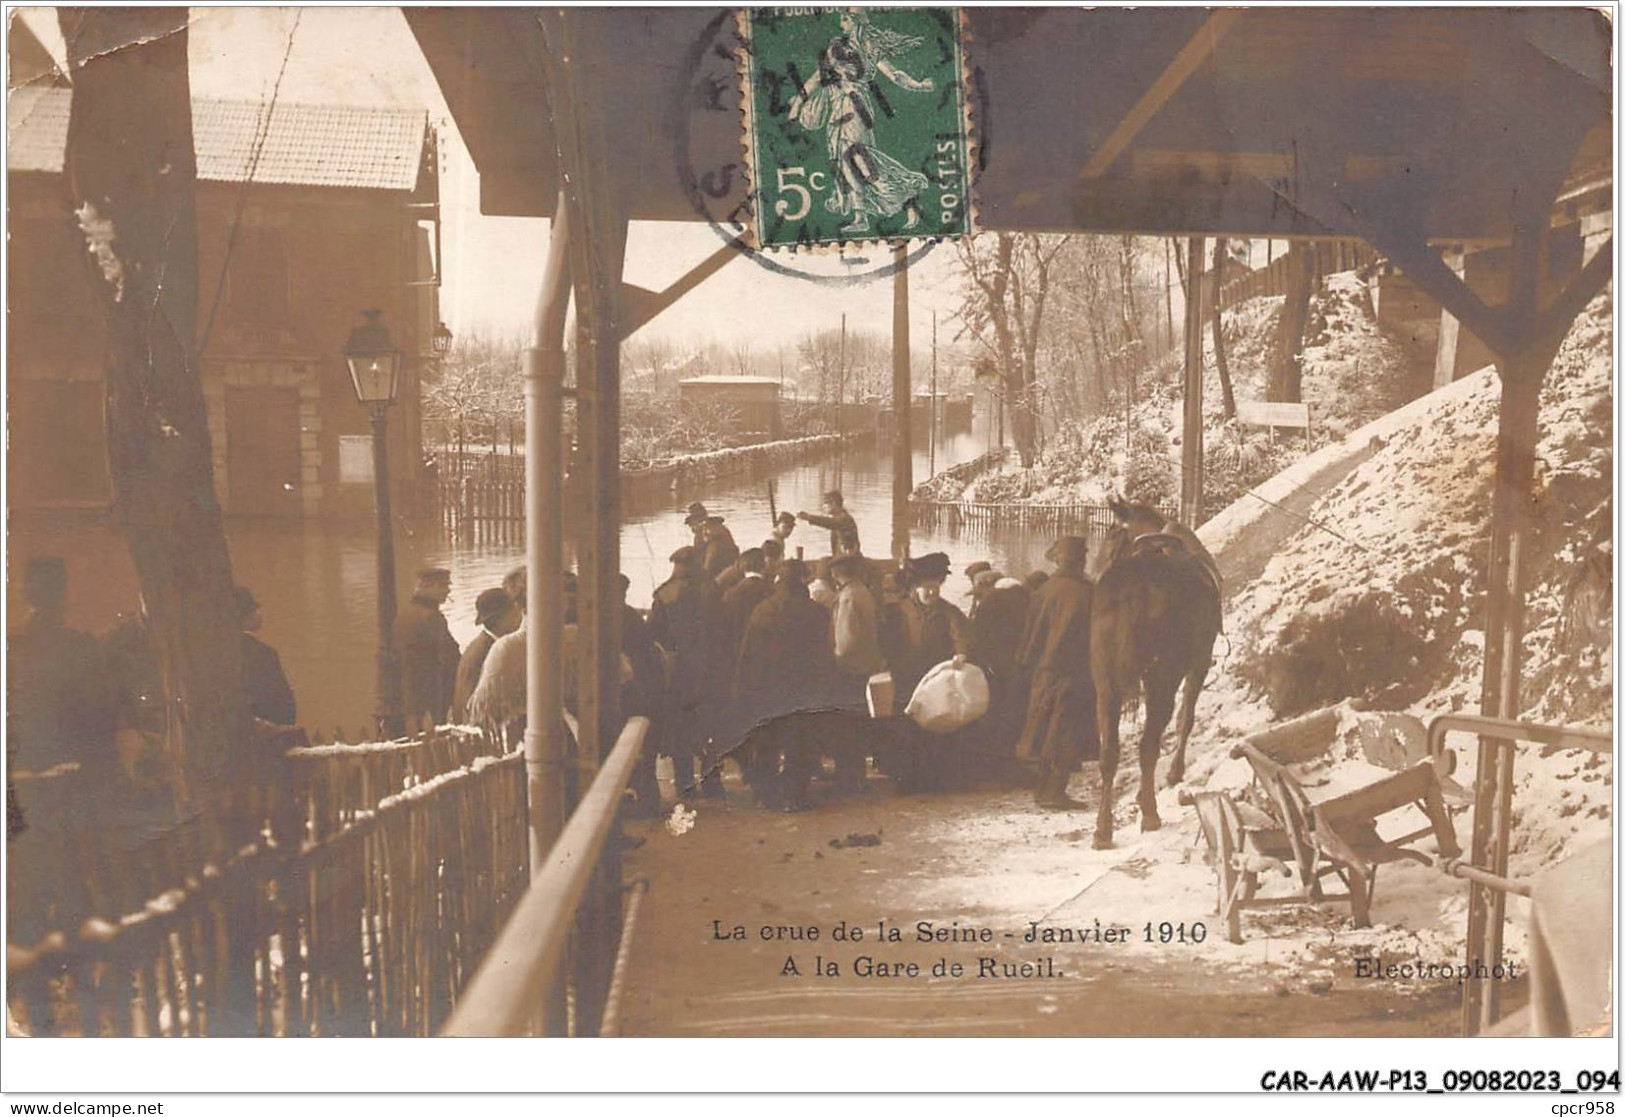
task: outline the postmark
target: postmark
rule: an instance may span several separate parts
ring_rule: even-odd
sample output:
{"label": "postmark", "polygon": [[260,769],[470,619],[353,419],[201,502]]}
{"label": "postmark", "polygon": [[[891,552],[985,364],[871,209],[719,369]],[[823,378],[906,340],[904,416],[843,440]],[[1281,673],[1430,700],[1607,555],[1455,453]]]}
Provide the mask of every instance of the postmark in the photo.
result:
{"label": "postmark", "polygon": [[741,11],[739,21],[745,160],[752,200],[746,225],[752,244],[762,248],[818,248],[904,239],[956,237],[971,232],[970,172],[972,164],[970,114],[967,108],[963,36],[959,16],[953,9],[771,8]]}

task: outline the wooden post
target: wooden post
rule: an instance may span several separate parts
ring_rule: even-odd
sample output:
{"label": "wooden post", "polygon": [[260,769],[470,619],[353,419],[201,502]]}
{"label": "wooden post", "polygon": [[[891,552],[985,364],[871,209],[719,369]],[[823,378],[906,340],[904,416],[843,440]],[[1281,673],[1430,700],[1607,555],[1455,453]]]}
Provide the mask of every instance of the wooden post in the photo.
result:
{"label": "wooden post", "polygon": [[[1519,713],[1528,550],[1532,535],[1534,475],[1539,393],[1550,359],[1550,351],[1529,352],[1538,312],[1538,271],[1546,224],[1545,207],[1528,207],[1515,223],[1510,265],[1507,333],[1523,351],[1496,356],[1503,391],[1499,411],[1495,484],[1491,509],[1491,544],[1483,674],[1480,709],[1486,715],[1513,720]],[[1501,877],[1507,876],[1515,751],[1509,747],[1496,748],[1486,741],[1479,745],[1471,863]],[[1505,893],[1474,882],[1469,889],[1467,964],[1494,967],[1502,958]],[[1464,984],[1463,1021],[1465,1034],[1477,1034],[1497,1020],[1500,990],[1496,981],[1470,979]]]}
{"label": "wooden post", "polygon": [[[604,114],[607,74],[591,66],[573,66],[568,60],[601,57],[611,26],[602,16],[580,9],[546,9],[537,13],[547,40],[546,67],[565,190],[572,208],[569,254],[577,311],[577,412],[580,471],[587,499],[578,596],[581,671],[578,697],[579,753],[584,765],[600,765],[619,734],[621,592],[619,587],[620,477],[620,341],[625,333],[619,299],[629,223],[617,179],[609,167],[610,125]],[[617,842],[607,843],[594,889],[582,902],[576,972],[574,1034],[596,1034],[619,930],[620,896]],[[530,593],[559,594],[561,586],[532,587]]]}
{"label": "wooden post", "polygon": [[894,266],[893,345],[893,442],[892,551],[894,560],[901,562],[909,556],[908,498],[912,490],[911,391],[909,320],[909,303],[906,242],[901,242],[893,247]]}
{"label": "wooden post", "polygon": [[1188,527],[1195,529],[1202,520],[1203,453],[1202,396],[1202,277],[1205,237],[1191,237],[1188,242],[1187,263],[1187,299],[1185,308],[1183,430],[1180,499],[1180,520]]}

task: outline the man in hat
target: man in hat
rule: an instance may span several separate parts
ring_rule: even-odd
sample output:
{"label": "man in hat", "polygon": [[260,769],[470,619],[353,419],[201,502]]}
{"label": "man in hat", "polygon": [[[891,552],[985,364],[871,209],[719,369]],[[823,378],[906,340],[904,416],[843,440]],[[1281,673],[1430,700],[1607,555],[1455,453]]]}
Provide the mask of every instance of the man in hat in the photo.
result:
{"label": "man in hat", "polygon": [[449,719],[454,723],[466,722],[468,702],[480,680],[488,656],[497,640],[519,629],[524,618],[519,606],[504,588],[494,587],[481,592],[475,601],[475,618],[480,630],[463,651],[457,670]]}
{"label": "man in hat", "polygon": [[794,809],[805,806],[807,786],[818,761],[818,742],[807,737],[797,722],[774,724],[775,719],[828,707],[835,673],[828,614],[808,596],[807,574],[802,563],[792,559],[781,566],[771,595],[753,610],[741,642],[734,675],[735,732],[746,740],[743,767],[756,795],[765,805]]}
{"label": "man in hat", "polygon": [[259,604],[248,587],[238,586],[234,590],[236,612],[243,630],[242,653],[242,673],[252,716],[277,725],[288,726],[297,724],[296,700],[275,650],[254,635],[264,624]]}
{"label": "man in hat", "polygon": [[983,573],[992,571],[992,566],[990,562],[983,560],[978,560],[969,564],[964,571],[967,580],[971,586],[971,598],[968,616],[973,619],[978,601],[977,588],[978,579]]}
{"label": "man in hat", "polygon": [[684,523],[690,528],[693,537],[692,546],[703,554],[709,513],[704,504],[699,502],[692,502],[688,507]]}
{"label": "man in hat", "polygon": [[395,620],[394,638],[402,676],[403,708],[409,731],[413,731],[415,721],[426,728],[441,724],[449,712],[461,652],[440,609],[450,594],[451,575],[446,568],[426,568],[418,573],[414,594]]}
{"label": "man in hat", "polygon": [[1045,556],[1057,565],[1054,573],[1034,595],[1018,658],[1031,680],[1026,719],[1016,751],[1019,757],[1035,764],[1038,770],[1037,805],[1049,809],[1082,809],[1085,805],[1067,795],[1069,777],[1082,761],[1099,759],[1099,742],[1089,650],[1093,585],[1085,573],[1088,546],[1083,538],[1069,535],[1060,537]]}
{"label": "man in hat", "polygon": [[22,626],[9,634],[7,650],[8,749],[12,769],[41,772],[74,760],[98,776],[112,776],[117,768],[113,737],[113,697],[102,651],[93,637],[66,625],[68,579],[65,561],[57,555],[30,558],[24,576],[24,598],[29,609]]}
{"label": "man in hat", "polygon": [[721,797],[720,760],[708,754],[729,675],[725,651],[725,625],[721,594],[712,578],[706,576],[700,553],[685,545],[671,554],[673,576],[655,591],[649,618],[650,635],[672,658],[666,697],[666,748],[673,761],[675,790],[680,799],[693,793],[695,784],[694,761],[699,757],[703,766],[701,792],[712,797]]}
{"label": "man in hat", "polygon": [[771,534],[779,543],[782,550],[787,544],[789,538],[794,531],[798,521],[795,516],[787,511],[777,514]]}
{"label": "man in hat", "polygon": [[[906,707],[923,676],[939,663],[952,660],[961,665],[971,652],[971,629],[963,611],[941,597],[941,589],[950,572],[949,557],[937,551],[906,562],[902,571],[906,596],[886,607],[880,630],[880,646],[892,674],[898,708]],[[897,779],[906,787],[938,782],[941,773],[923,768],[924,745],[917,727],[906,718],[898,719]]]}
{"label": "man in hat", "polygon": [[803,511],[798,518],[815,526],[828,529],[830,533],[831,556],[862,553],[856,521],[844,507],[844,498],[840,491],[832,490],[825,493],[823,499],[824,514],[820,515]]}
{"label": "man in hat", "polygon": [[622,658],[631,667],[631,677],[622,687],[621,713],[624,717],[645,716],[651,720],[649,735],[629,785],[636,796],[636,802],[630,809],[634,817],[654,817],[662,812],[655,762],[660,749],[665,682],[663,661],[644,616],[625,600],[631,582],[624,573],[617,572],[616,581],[620,594]]}
{"label": "man in hat", "polygon": [[740,581],[723,594],[722,607],[725,622],[727,663],[733,663],[751,615],[755,608],[772,593],[772,582],[767,579],[765,556],[760,548],[751,548],[742,553],[737,565],[742,570]]}
{"label": "man in hat", "polygon": [[739,558],[740,551],[730,531],[725,525],[725,518],[719,515],[707,516],[705,527],[703,558],[702,563],[707,576],[714,580],[723,575]]}
{"label": "man in hat", "polygon": [[974,599],[970,616],[973,661],[984,668],[989,675],[990,701],[988,716],[981,721],[978,744],[989,769],[1007,768],[1021,729],[1028,695],[1019,658],[1032,596],[1022,583],[990,569],[978,573],[973,591]]}

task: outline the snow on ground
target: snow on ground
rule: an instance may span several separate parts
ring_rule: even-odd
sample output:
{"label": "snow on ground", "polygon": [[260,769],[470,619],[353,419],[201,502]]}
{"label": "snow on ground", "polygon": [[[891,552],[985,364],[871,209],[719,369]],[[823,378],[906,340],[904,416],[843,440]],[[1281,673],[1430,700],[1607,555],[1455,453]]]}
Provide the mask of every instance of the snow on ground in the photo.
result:
{"label": "snow on ground", "polygon": [[[1477,711],[1483,654],[1482,624],[1499,380],[1488,370],[1412,405],[1383,424],[1384,446],[1320,499],[1256,580],[1233,594],[1191,748],[1187,787],[1245,793],[1251,769],[1227,756],[1234,739],[1276,721],[1265,667],[1289,626],[1319,620],[1334,634],[1361,602],[1381,601],[1397,631],[1415,634],[1414,662],[1399,663],[1396,680],[1351,678],[1350,692],[1327,697],[1320,706],[1355,697],[1404,698],[1378,704],[1425,720],[1444,711]],[[1380,870],[1370,928],[1354,930],[1345,907],[1295,906],[1244,912],[1244,944],[1229,945],[1216,921],[1216,885],[1192,810],[1167,788],[1157,798],[1166,829],[1141,835],[1134,810],[1133,736],[1125,726],[1125,757],[1118,777],[1116,850],[1091,850],[1092,814],[1041,814],[1016,797],[995,813],[943,820],[938,841],[947,865],[912,884],[922,909],[939,906],[1069,926],[1100,920],[1132,928],[1125,952],[1169,957],[1167,945],[1144,942],[1144,924],[1207,924],[1201,957],[1229,967],[1288,962],[1307,975],[1347,975],[1350,957],[1368,952],[1441,963],[1457,960],[1465,937],[1467,886],[1425,866],[1402,862]],[[1605,292],[1582,314],[1559,353],[1542,395],[1538,453],[1539,514],[1526,623],[1525,716],[1533,720],[1609,725],[1612,717],[1611,597],[1612,439],[1611,293]],[[1523,878],[1612,833],[1612,761],[1581,750],[1559,751],[1521,749],[1516,768],[1512,875]],[[1327,756],[1296,769],[1311,798],[1324,798],[1389,774],[1364,758],[1357,729],[1362,716],[1346,709]],[[1527,914],[1525,900],[1508,897],[1507,957],[1522,961]],[[1477,747],[1471,738],[1456,738],[1457,782],[1470,789]],[[1391,836],[1420,828],[1419,811],[1388,815],[1380,829]],[[1074,781],[1072,791],[1092,800],[1092,765]],[[1456,813],[1458,841],[1470,839],[1470,817]],[[1417,848],[1436,853],[1430,838]]]}
{"label": "snow on ground", "polygon": [[[1310,437],[1287,433],[1273,440],[1264,432],[1224,422],[1221,386],[1210,328],[1204,328],[1204,438],[1208,456],[1206,495],[1209,508],[1222,508],[1255,484],[1321,447],[1337,444],[1352,430],[1402,405],[1425,388],[1427,371],[1407,348],[1377,328],[1365,284],[1353,271],[1328,275],[1311,302],[1303,354],[1303,399],[1312,412]],[[965,487],[959,499],[969,501],[1048,503],[1100,503],[1115,492],[1153,503],[1171,499],[1177,487],[1182,430],[1180,373],[1176,354],[1141,375],[1143,397],[1134,405],[1130,431],[1118,409],[1082,423],[1065,423],[1049,437],[1037,463],[1026,471],[1015,457]],[[1223,313],[1225,346],[1235,396],[1241,400],[1264,400],[1276,324],[1284,299],[1277,296],[1250,299]]]}

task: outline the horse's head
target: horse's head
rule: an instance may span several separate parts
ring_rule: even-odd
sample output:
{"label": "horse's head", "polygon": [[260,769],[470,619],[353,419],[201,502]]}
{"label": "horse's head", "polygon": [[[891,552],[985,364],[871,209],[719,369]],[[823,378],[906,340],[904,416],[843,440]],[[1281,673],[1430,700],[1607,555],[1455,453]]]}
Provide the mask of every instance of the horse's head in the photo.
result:
{"label": "horse's head", "polygon": [[1108,507],[1119,525],[1128,530],[1131,537],[1137,537],[1143,535],[1166,530],[1169,523],[1168,518],[1151,506],[1110,497]]}
{"label": "horse's head", "polygon": [[1149,505],[1134,503],[1113,497],[1108,499],[1108,508],[1116,521],[1107,532],[1095,555],[1093,574],[1098,580],[1111,565],[1128,554],[1134,541],[1144,536],[1165,532],[1169,524],[1168,518]]}

